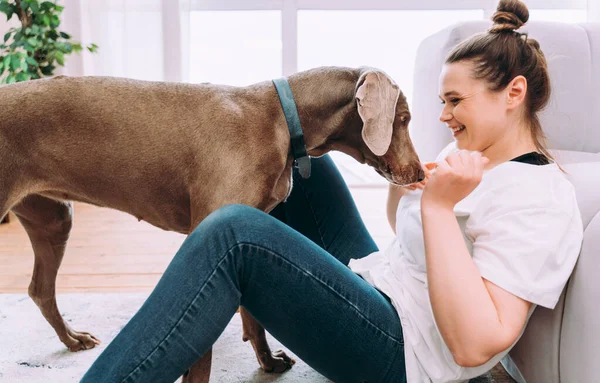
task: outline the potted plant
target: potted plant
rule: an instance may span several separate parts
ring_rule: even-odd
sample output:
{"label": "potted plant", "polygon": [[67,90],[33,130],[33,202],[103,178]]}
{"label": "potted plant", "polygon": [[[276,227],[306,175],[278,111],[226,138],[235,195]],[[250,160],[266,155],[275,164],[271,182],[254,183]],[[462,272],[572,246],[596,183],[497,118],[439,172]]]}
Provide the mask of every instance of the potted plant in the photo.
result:
{"label": "potted plant", "polygon": [[[38,79],[47,76],[52,76],[57,65],[64,66],[65,56],[75,52],[80,52],[84,49],[80,42],[73,41],[68,33],[58,30],[60,23],[60,15],[64,8],[52,1],[26,0],[0,0],[0,12],[5,14],[8,22],[13,16],[18,18],[21,25],[10,29],[0,40],[0,84],[7,84]],[[97,47],[94,43],[84,47],[92,53],[97,51]],[[7,220],[8,214],[3,221]]]}
{"label": "potted plant", "polygon": [[[6,84],[40,78],[53,75],[56,65],[64,66],[65,56],[74,52],[81,52],[83,48],[80,42],[73,41],[68,33],[58,30],[60,23],[60,15],[64,8],[52,1],[26,0],[0,0],[0,12],[5,13],[8,21],[14,16],[19,18],[21,26],[10,29],[3,37],[3,41],[0,45],[0,83]],[[94,43],[85,48],[94,54],[98,48]]]}

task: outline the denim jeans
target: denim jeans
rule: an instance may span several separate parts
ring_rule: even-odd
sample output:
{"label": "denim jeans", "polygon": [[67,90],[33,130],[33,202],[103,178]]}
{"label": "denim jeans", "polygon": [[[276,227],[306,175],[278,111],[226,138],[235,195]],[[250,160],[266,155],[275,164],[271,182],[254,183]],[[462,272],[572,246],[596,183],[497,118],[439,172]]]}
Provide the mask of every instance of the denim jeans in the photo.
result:
{"label": "denim jeans", "polygon": [[[350,258],[360,258],[378,250],[362,221],[347,186],[329,156],[312,159],[312,176],[303,180],[294,169],[294,189],[286,202],[280,204],[269,214],[245,205],[228,205],[212,213],[186,238],[154,290],[137,313],[106,348],[83,377],[81,382],[173,382],[206,352],[220,336],[240,305],[246,308],[267,331],[314,369],[335,382],[405,382],[404,345],[400,319],[388,298],[346,267]],[[242,343],[240,338],[240,347],[251,347]]]}

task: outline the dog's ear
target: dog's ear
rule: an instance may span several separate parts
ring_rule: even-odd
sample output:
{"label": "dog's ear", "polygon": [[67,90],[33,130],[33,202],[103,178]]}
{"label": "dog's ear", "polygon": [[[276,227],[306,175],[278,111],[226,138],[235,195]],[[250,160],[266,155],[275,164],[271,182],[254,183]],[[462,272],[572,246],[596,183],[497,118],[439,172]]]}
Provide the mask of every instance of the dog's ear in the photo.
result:
{"label": "dog's ear", "polygon": [[400,93],[399,88],[385,73],[378,71],[370,71],[364,74],[364,82],[361,84],[356,92],[356,98],[358,106],[358,112],[363,122],[362,137],[369,149],[376,155],[381,156],[386,153],[390,145],[393,132],[393,125],[395,114],[397,101]]}

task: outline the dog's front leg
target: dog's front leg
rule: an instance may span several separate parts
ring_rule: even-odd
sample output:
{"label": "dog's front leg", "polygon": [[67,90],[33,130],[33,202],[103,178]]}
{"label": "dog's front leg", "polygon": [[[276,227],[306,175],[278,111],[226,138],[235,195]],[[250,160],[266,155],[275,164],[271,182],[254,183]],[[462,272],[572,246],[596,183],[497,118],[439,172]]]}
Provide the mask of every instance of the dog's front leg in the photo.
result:
{"label": "dog's front leg", "polygon": [[64,320],[58,310],[55,293],[55,286],[56,278],[64,253],[72,224],[72,207],[70,203],[57,201],[38,195],[30,195],[17,204],[12,210],[24,227],[31,241],[35,257],[33,274],[29,289],[29,295],[39,308],[46,319],[56,332],[60,340],[72,351],[91,349],[100,341],[88,332],[78,332],[71,329]]}

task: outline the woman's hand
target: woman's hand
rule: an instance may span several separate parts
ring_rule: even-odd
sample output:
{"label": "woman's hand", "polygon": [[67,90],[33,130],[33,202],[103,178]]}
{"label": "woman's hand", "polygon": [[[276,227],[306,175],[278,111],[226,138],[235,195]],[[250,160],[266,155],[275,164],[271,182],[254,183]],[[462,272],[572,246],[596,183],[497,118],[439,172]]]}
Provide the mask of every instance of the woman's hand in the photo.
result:
{"label": "woman's hand", "polygon": [[482,156],[480,152],[471,152],[464,150],[448,155],[446,159],[438,163],[435,171],[430,175],[423,193],[421,201],[421,206],[432,206],[453,209],[456,204],[470,194],[481,182],[484,166],[489,162],[488,158]]}
{"label": "woman's hand", "polygon": [[427,163],[421,164],[425,174],[425,178],[423,181],[406,186],[402,187],[408,190],[424,189],[425,186],[431,174],[431,171],[436,168],[437,164],[434,162],[429,162]]}

